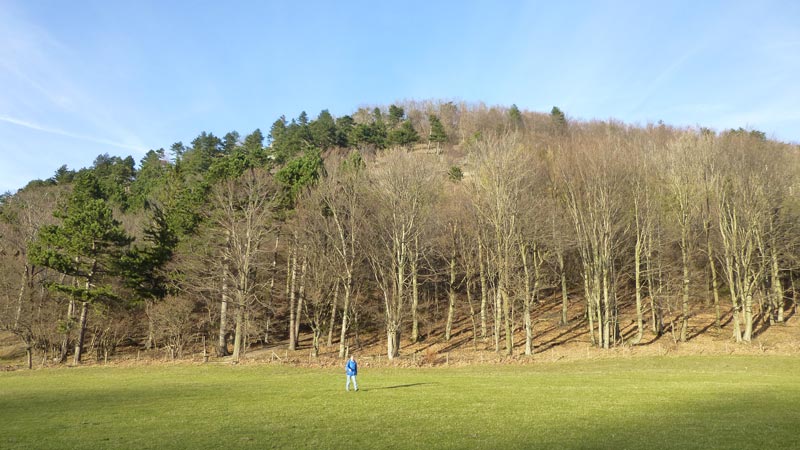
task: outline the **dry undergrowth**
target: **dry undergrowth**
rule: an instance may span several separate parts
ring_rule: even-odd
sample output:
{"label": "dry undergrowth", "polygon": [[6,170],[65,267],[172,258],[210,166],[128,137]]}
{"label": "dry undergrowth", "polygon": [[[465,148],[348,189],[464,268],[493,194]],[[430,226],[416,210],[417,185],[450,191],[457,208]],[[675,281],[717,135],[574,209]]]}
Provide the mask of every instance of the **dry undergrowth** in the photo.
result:
{"label": "dry undergrowth", "polygon": [[[704,307],[690,318],[689,341],[679,342],[669,328],[660,336],[656,336],[648,327],[639,346],[629,344],[636,332],[634,314],[626,311],[621,317],[622,344],[610,349],[599,349],[591,345],[587,326],[582,319],[583,303],[574,302],[570,309],[570,325],[559,326],[560,307],[555,300],[540,306],[534,316],[534,355],[524,355],[524,330],[518,329],[514,336],[514,355],[504,355],[505,341],[501,335],[500,352],[495,352],[493,332],[490,322],[486,339],[475,339],[469,317],[464,315],[456,324],[450,341],[446,342],[443,336],[436,334],[425,336],[417,343],[403,342],[400,357],[390,360],[385,355],[384,335],[380,331],[372,334],[362,333],[360,345],[353,345],[352,350],[363,367],[391,366],[406,367],[461,366],[479,364],[496,364],[519,365],[592,359],[703,355],[800,355],[800,325],[794,308],[787,311],[787,322],[782,325],[766,325],[758,322],[755,339],[750,344],[736,344],[731,338],[730,310],[724,310],[722,329],[715,328],[713,313],[707,312],[712,308]],[[338,368],[342,363],[338,356],[338,345],[320,348],[320,355],[316,358],[311,355],[309,336],[301,336],[299,350],[288,352],[285,342],[251,347],[238,364],[243,365],[276,364],[323,368]],[[200,347],[192,355],[176,361],[170,360],[163,351],[147,352],[135,349],[125,349],[111,359],[107,364],[120,367],[173,364],[231,364],[231,357],[220,358],[209,356],[207,362]],[[24,362],[24,348],[17,343],[12,335],[0,333],[0,362],[0,370],[11,370],[22,367]],[[57,364],[42,360],[40,355],[35,367],[52,366]],[[90,359],[85,365],[104,364]]]}

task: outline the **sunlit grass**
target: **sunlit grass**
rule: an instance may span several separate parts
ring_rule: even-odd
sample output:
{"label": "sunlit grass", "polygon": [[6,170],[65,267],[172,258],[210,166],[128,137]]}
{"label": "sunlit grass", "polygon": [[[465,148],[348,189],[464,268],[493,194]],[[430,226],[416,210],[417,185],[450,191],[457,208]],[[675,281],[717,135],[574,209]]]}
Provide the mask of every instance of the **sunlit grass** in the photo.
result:
{"label": "sunlit grass", "polygon": [[476,366],[460,368],[399,369],[362,367],[359,377],[360,392],[345,393],[343,369],[307,369],[282,366],[178,366],[119,368],[94,367],[0,373],[0,448],[316,448],[800,448],[800,359],[787,357],[665,357],[537,364],[528,366]]}

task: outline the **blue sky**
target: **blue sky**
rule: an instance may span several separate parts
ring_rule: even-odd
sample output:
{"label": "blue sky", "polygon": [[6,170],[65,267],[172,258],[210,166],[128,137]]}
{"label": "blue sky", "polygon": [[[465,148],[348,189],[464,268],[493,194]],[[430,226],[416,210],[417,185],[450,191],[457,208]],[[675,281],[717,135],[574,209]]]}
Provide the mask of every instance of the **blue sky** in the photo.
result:
{"label": "blue sky", "polygon": [[738,127],[756,128],[781,141],[800,142],[800,1],[660,1],[400,2],[74,1],[0,0],[0,192],[18,189],[34,178],[49,178],[62,163],[74,169],[90,165],[99,153],[141,158],[147,150],[190,141],[203,129],[221,135],[234,129],[245,135],[257,127],[266,131],[278,116],[296,117],[303,109],[313,117],[326,108],[338,117],[360,107],[408,99],[474,100],[547,112],[555,104],[574,119],[614,119],[641,124],[661,120],[674,125],[703,125],[719,130]]}

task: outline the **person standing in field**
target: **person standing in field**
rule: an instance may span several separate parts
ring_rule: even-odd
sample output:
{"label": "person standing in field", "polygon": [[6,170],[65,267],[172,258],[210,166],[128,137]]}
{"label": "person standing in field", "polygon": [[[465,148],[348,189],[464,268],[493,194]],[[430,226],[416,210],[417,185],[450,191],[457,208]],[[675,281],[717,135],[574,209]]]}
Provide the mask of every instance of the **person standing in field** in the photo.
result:
{"label": "person standing in field", "polygon": [[351,355],[345,366],[346,372],[346,391],[350,390],[349,388],[351,380],[355,391],[358,391],[358,386],[356,380],[357,373],[358,369],[356,359]]}

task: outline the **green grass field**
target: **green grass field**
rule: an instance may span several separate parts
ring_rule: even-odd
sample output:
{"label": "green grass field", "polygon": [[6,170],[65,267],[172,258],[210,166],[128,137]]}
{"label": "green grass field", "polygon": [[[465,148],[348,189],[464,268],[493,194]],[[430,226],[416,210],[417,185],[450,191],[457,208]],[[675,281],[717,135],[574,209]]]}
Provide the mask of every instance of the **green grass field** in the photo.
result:
{"label": "green grass field", "polygon": [[308,369],[280,366],[150,366],[130,368],[94,367],[0,373],[0,448],[62,449],[265,448],[353,449],[358,448],[681,448],[800,448],[800,358],[772,357],[665,357],[534,364],[527,366],[476,366],[461,368],[396,369],[360,367],[360,392],[344,392],[344,374],[340,369]]}

